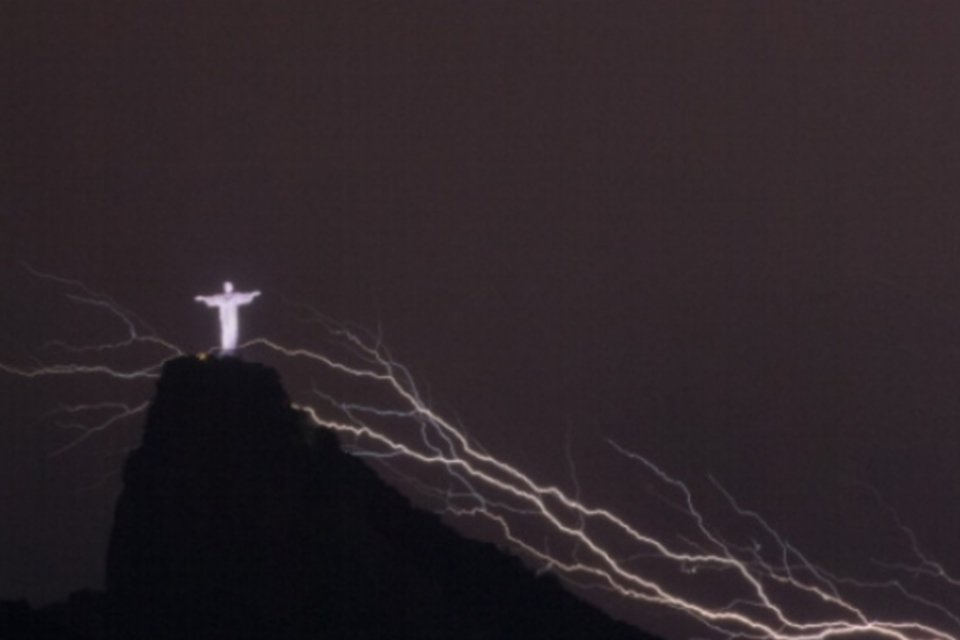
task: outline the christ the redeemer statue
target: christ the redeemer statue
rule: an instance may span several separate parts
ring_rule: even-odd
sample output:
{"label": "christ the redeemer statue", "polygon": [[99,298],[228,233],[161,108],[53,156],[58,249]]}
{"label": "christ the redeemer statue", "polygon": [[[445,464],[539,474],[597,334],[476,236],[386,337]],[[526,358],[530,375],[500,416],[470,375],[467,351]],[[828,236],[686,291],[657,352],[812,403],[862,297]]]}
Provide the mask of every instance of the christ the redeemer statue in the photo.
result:
{"label": "christ the redeemer statue", "polygon": [[232,283],[224,282],[224,293],[207,296],[196,296],[194,300],[205,303],[209,307],[219,307],[219,316],[221,327],[221,352],[226,353],[231,353],[236,349],[239,331],[238,306],[251,303],[253,299],[260,295],[260,291],[248,292],[234,292]]}

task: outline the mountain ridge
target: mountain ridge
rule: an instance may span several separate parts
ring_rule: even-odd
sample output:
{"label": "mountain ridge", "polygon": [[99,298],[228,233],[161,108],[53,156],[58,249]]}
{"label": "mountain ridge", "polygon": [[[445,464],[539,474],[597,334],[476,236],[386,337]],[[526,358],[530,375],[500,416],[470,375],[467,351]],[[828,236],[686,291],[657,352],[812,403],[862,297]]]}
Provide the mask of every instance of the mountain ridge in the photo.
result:
{"label": "mountain ridge", "polygon": [[86,599],[102,610],[103,636],[112,640],[357,638],[488,639],[535,638],[653,640],[651,636],[616,620],[574,596],[551,574],[535,575],[520,559],[490,544],[463,537],[433,513],[414,507],[406,496],[385,482],[364,460],[343,451],[335,432],[313,426],[292,404],[275,369],[233,357],[201,358],[187,356],[166,362],[147,415],[141,446],[127,457],[108,550],[105,597]]}

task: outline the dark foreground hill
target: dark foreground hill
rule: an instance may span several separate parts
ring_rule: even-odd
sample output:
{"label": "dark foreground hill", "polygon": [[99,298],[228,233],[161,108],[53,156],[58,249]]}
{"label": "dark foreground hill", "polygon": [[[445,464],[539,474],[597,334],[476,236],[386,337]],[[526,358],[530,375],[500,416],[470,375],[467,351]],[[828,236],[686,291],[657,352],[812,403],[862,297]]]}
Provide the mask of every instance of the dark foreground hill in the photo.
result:
{"label": "dark foreground hill", "polygon": [[231,358],[208,360],[182,358],[166,363],[147,421],[142,446],[128,457],[109,550],[106,598],[90,600],[102,618],[106,637],[118,639],[252,638],[581,639],[646,639],[651,637],[612,619],[568,593],[552,576],[536,577],[519,560],[491,545],[462,538],[434,515],[415,508],[357,458],[342,452],[334,433],[308,428],[301,414],[292,409],[275,370]]}

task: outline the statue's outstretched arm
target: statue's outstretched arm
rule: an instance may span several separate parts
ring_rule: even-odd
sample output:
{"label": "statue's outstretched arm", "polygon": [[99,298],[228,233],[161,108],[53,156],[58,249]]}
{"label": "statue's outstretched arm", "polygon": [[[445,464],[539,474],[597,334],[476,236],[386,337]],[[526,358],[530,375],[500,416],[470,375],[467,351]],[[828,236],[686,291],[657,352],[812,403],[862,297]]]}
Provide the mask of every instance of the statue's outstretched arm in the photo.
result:
{"label": "statue's outstretched arm", "polygon": [[215,304],[210,297],[202,296],[195,296],[195,301],[202,302],[206,304],[206,306],[211,307],[215,306]]}

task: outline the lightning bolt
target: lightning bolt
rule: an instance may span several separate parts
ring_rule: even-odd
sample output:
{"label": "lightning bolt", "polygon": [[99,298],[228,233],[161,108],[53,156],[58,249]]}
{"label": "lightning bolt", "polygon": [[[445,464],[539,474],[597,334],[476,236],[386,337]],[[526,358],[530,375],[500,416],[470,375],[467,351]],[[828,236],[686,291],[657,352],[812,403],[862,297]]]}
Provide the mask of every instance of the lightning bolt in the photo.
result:
{"label": "lightning bolt", "polygon": [[[365,340],[358,334],[341,328],[336,332],[359,358],[352,365],[317,351],[286,347],[264,337],[247,342],[245,348],[264,347],[289,358],[303,358],[346,375],[386,385],[396,405],[380,406],[337,401],[324,394],[316,394],[339,418],[311,404],[297,404],[315,425],[345,434],[363,446],[369,456],[398,457],[441,469],[460,482],[464,490],[455,497],[474,503],[459,507],[452,499],[445,511],[461,517],[482,517],[496,524],[513,547],[555,573],[630,599],[672,609],[697,620],[721,637],[770,638],[780,640],[809,640],[862,634],[901,639],[955,638],[960,620],[945,607],[908,591],[896,582],[887,585],[950,623],[951,627],[914,620],[887,619],[872,614],[844,594],[844,586],[879,588],[884,585],[840,578],[821,569],[785,541],[759,515],[741,507],[731,495],[717,486],[736,514],[758,526],[780,558],[775,562],[763,559],[758,544],[747,547],[733,545],[709,527],[687,487],[641,455],[610,442],[614,450],[636,462],[666,488],[679,495],[678,508],[692,520],[701,539],[681,549],[633,525],[608,509],[587,504],[554,485],[542,484],[519,469],[491,455],[424,402],[406,368],[390,358],[382,348]],[[739,594],[717,604],[633,567],[613,550],[632,547],[634,555],[673,565],[676,574],[698,580],[702,575],[721,574],[735,583]],[[513,521],[517,515],[536,518],[552,534],[583,552],[577,558],[559,555],[520,530]],[[794,601],[801,604],[820,603],[819,616],[790,604]],[[399,418],[416,426],[403,432],[396,423]]]}
{"label": "lightning bolt", "polygon": [[[899,579],[861,580],[834,574],[803,555],[758,514],[744,507],[715,480],[713,484],[726,506],[750,532],[747,543],[723,533],[708,522],[688,486],[640,454],[609,440],[612,452],[632,462],[652,482],[660,499],[688,522],[688,533],[660,536],[636,522],[655,522],[656,514],[639,513],[630,518],[582,498],[576,481],[574,494],[541,481],[485,449],[461,427],[437,413],[423,397],[410,371],[391,356],[379,337],[337,323],[308,309],[303,319],[321,327],[332,345],[326,350],[289,346],[263,336],[246,342],[239,349],[302,362],[316,369],[318,376],[335,376],[352,381],[353,398],[335,397],[317,388],[293,405],[313,426],[338,432],[346,450],[378,464],[412,488],[435,498],[449,517],[487,521],[498,532],[501,540],[544,572],[550,572],[578,588],[600,590],[643,605],[668,609],[699,624],[711,637],[783,640],[817,640],[847,636],[919,640],[960,640],[960,617],[944,604],[908,589]],[[76,282],[31,270],[33,274],[68,288],[71,301],[105,310],[125,327],[125,337],[113,343],[89,345],[48,344],[68,356],[98,357],[148,344],[160,354],[136,366],[118,367],[100,362],[40,362],[29,366],[0,363],[0,371],[23,377],[102,375],[123,382],[157,377],[164,361],[185,353],[115,301]],[[64,423],[79,435],[55,453],[67,452],[99,433],[143,412],[149,404],[112,401],[62,407],[54,415],[97,416],[93,421]],[[959,582],[921,550],[915,534],[896,518],[896,526],[906,536],[915,563],[876,563],[884,569],[935,578],[957,587]],[[891,618],[859,595],[880,590],[914,613]]]}
{"label": "lightning bolt", "polygon": [[[182,349],[161,337],[150,324],[106,294],[94,290],[81,282],[40,271],[25,263],[20,265],[35,278],[55,284],[65,290],[64,297],[72,303],[93,308],[104,313],[123,327],[123,337],[113,342],[78,345],[69,344],[59,340],[48,341],[39,347],[45,358],[35,357],[33,363],[28,365],[16,365],[0,362],[0,372],[27,378],[94,376],[125,383],[158,379],[165,360],[185,354]],[[66,405],[48,413],[46,417],[70,415],[74,418],[70,422],[58,421],[58,426],[75,434],[68,442],[49,454],[55,457],[69,451],[95,435],[143,413],[149,405],[148,398],[135,403],[110,401]],[[49,354],[59,354],[51,357],[68,357],[69,361],[51,362]],[[116,360],[132,360],[133,364],[118,365]],[[125,389],[119,393],[127,396],[130,392]]]}

